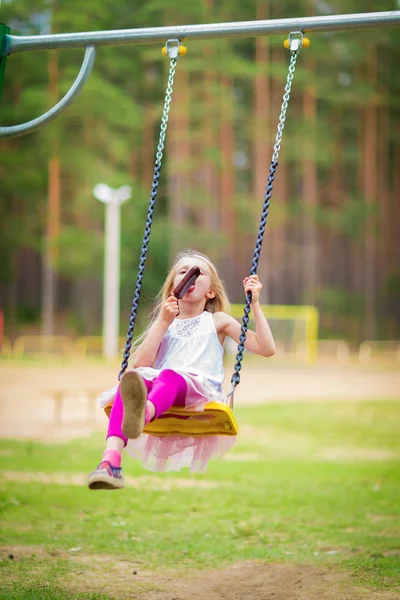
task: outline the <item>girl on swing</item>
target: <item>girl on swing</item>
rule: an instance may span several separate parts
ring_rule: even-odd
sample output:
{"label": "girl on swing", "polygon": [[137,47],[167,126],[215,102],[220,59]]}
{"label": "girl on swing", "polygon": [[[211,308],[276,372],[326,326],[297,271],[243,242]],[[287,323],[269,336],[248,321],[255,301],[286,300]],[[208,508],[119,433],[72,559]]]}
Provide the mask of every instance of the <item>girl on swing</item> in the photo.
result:
{"label": "girl on swing", "polygon": [[[130,454],[143,461],[143,466],[154,471],[178,470],[188,465],[191,471],[205,472],[208,460],[212,457],[220,457],[233,446],[236,437],[222,436],[188,437],[182,436],[159,437],[142,433],[144,425],[158,417],[173,405],[201,411],[206,403],[212,401],[223,401],[222,390],[223,374],[223,345],[226,335],[239,342],[241,326],[229,313],[229,301],[216,269],[208,257],[197,252],[189,250],[178,254],[161,290],[153,321],[132,357],[132,369],[125,372],[117,389],[111,411],[105,449],[100,464],[88,477],[88,486],[92,489],[118,489],[124,487],[121,465],[121,453],[125,445]],[[251,307],[257,331],[248,330],[245,347],[252,352],[267,358],[275,353],[275,344],[269,325],[262,312],[259,301],[262,286],[257,275],[244,278],[244,291],[253,293]],[[172,293],[192,267],[200,268],[200,276],[179,301]],[[109,404],[109,395],[103,404]]]}

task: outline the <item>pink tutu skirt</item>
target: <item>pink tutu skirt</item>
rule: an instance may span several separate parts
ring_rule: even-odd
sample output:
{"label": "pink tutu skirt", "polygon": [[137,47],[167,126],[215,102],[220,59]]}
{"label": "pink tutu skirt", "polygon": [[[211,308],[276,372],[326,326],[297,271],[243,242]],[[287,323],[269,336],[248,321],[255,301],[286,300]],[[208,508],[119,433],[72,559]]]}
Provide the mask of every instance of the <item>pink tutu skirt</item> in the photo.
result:
{"label": "pink tutu skirt", "polygon": [[[219,458],[231,449],[236,441],[236,436],[206,436],[202,437],[176,436],[156,436],[143,433],[138,439],[129,440],[125,449],[132,457],[141,461],[144,468],[154,472],[178,471],[184,467],[188,467],[191,472],[205,473],[208,462],[211,458]],[[199,373],[186,371],[178,369],[173,369],[184,377],[187,384],[187,393],[184,405],[191,410],[203,411],[206,403],[210,401],[223,402],[224,398],[207,379],[203,374]],[[161,372],[151,367],[142,367],[135,370],[144,378],[151,381]],[[102,394],[99,399],[100,405],[104,407],[115,395],[117,387]]]}
{"label": "pink tutu skirt", "polygon": [[141,461],[144,468],[156,472],[178,471],[187,466],[191,472],[205,473],[208,462],[211,458],[218,458],[231,449],[235,442],[236,438],[232,436],[209,436],[199,437],[177,436],[158,436],[143,434],[138,438],[127,442],[126,451],[133,457]]}

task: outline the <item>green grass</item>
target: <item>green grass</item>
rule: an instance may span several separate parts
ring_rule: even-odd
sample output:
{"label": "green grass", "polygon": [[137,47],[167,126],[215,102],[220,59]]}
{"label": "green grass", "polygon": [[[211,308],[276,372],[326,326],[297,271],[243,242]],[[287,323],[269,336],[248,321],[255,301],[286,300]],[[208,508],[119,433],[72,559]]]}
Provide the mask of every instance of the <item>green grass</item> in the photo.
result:
{"label": "green grass", "polygon": [[[71,592],[61,589],[54,585],[44,581],[44,582],[31,585],[26,585],[17,583],[5,585],[3,590],[0,589],[0,598],[3,600],[30,600],[34,599],[47,600],[71,600]],[[110,600],[110,596],[100,593],[74,593],[73,600]]]}
{"label": "green grass", "polygon": [[[139,483],[119,492],[92,492],[84,486],[29,482],[14,483],[6,473],[0,494],[1,508],[0,526],[3,550],[0,563],[0,598],[6,600],[32,598],[63,600],[70,597],[63,587],[67,578],[77,572],[84,573],[101,555],[130,560],[136,556],[150,569],[200,569],[226,565],[245,559],[330,565],[350,571],[357,581],[371,588],[395,589],[400,567],[400,528],[399,509],[400,487],[399,462],[400,452],[399,401],[379,401],[312,404],[295,403],[236,409],[241,431],[229,459],[211,462],[206,476],[192,476],[185,471],[180,474],[149,474],[127,456],[124,465],[125,476],[136,477]],[[97,464],[103,445],[103,435],[68,443],[47,445],[30,442],[0,441],[0,454],[4,471],[75,474],[88,472]],[[105,600],[112,597],[88,592],[73,597],[88,600]],[[9,558],[7,548],[17,548],[15,559]],[[194,484],[183,488],[182,482],[189,479]],[[80,555],[88,557],[89,562],[79,562]]]}

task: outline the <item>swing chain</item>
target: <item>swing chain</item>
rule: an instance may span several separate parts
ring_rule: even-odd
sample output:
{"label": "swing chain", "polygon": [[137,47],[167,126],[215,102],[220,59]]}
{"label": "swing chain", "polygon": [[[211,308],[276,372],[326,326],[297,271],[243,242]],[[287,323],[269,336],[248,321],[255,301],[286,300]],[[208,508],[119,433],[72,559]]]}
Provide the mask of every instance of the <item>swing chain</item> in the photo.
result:
{"label": "swing chain", "polygon": [[[268,178],[257,239],[251,268],[250,275],[255,275],[257,272],[263,240],[272,193],[276,170],[278,165],[277,161],[279,153],[290,95],[292,83],[294,75],[298,51],[292,51],[288,74],[283,97],[283,101],[277,129],[277,133]],[[225,399],[225,404],[230,397],[230,406],[233,406],[234,391],[236,386],[240,383],[240,372],[249,320],[249,315],[251,308],[252,295],[249,291],[246,295],[246,300],[242,319],[241,332],[239,339],[238,350],[236,357],[236,362],[231,380],[232,387]]]}
{"label": "swing chain", "polygon": [[272,157],[272,161],[277,161],[280,149],[281,142],[286,118],[286,114],[290,97],[291,89],[295,71],[298,52],[292,52],[290,62],[286,85],[285,87],[279,120],[274,148],[274,152]]}
{"label": "swing chain", "polygon": [[153,216],[155,208],[161,168],[166,135],[170,105],[172,97],[174,79],[177,61],[177,58],[171,58],[170,63],[169,73],[159,138],[154,168],[153,178],[149,204],[141,250],[135,290],[132,305],[127,335],[121,369],[118,377],[119,381],[127,368],[131,349],[139,301],[144,274]]}
{"label": "swing chain", "polygon": [[167,128],[170,105],[172,98],[173,87],[175,72],[176,70],[177,58],[173,58],[170,62],[170,67],[167,86],[161,123],[160,134],[157,150],[156,157],[156,163],[161,165],[162,160]]}

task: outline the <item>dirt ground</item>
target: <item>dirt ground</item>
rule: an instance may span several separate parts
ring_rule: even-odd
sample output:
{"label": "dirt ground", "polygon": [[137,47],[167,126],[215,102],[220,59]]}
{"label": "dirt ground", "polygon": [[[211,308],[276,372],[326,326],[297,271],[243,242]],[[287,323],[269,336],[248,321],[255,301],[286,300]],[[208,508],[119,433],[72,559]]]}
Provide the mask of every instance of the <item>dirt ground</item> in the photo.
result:
{"label": "dirt ground", "polygon": [[[6,361],[0,364],[0,438],[38,438],[46,440],[63,440],[87,435],[96,430],[105,429],[106,419],[96,402],[96,396],[102,391],[116,385],[119,368],[119,364],[101,365],[86,362],[66,365],[61,364],[50,366],[42,364],[16,363]],[[336,401],[357,400],[373,398],[400,398],[400,368],[374,369],[367,367],[333,365],[299,366],[274,366],[272,362],[251,364],[244,364],[241,373],[241,382],[235,393],[236,406],[273,402],[306,400],[316,402],[332,400]],[[226,372],[226,391],[228,391],[232,370],[231,366]]]}
{"label": "dirt ground", "polygon": [[[244,561],[225,568],[185,573],[178,576],[176,572],[168,571],[161,573],[148,570],[140,559],[134,558],[130,561],[115,559],[115,556],[97,556],[80,554],[80,548],[73,548],[68,552],[55,550],[50,552],[34,547],[9,547],[0,550],[0,559],[17,561],[34,554],[36,559],[47,560],[61,558],[70,560],[74,571],[73,581],[60,580],[58,585],[71,590],[71,594],[82,592],[101,592],[113,595],[120,600],[292,600],[399,600],[399,593],[395,591],[372,591],[354,584],[350,575],[331,567],[318,567],[307,565],[279,564],[270,564],[259,561]],[[4,578],[2,584],[7,585]]]}

